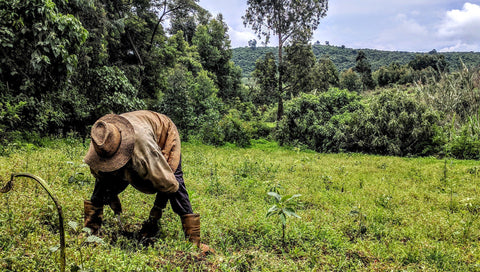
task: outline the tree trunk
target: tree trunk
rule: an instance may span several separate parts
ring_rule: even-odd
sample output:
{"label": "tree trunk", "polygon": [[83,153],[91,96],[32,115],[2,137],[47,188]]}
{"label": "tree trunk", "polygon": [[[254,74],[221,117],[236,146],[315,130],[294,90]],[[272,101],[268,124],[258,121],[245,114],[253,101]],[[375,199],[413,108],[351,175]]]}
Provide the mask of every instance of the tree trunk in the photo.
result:
{"label": "tree trunk", "polygon": [[281,33],[279,34],[278,35],[278,40],[279,44],[278,49],[279,47],[278,56],[278,69],[279,73],[278,80],[278,99],[277,118],[277,122],[280,121],[283,115],[283,72],[282,51],[283,44],[282,40],[282,36]]}

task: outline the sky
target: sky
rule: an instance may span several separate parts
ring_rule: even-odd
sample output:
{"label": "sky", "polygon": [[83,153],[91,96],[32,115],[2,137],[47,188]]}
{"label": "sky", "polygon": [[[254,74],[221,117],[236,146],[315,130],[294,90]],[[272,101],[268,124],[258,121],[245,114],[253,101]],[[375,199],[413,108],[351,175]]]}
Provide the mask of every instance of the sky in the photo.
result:
{"label": "sky", "polygon": [[[391,1],[379,0],[329,0],[327,15],[322,20],[312,38],[312,42],[319,41],[322,45],[327,41],[332,45],[358,49],[364,48],[394,51],[427,52],[434,49],[440,52],[454,51],[459,52],[471,51],[480,52],[480,0],[395,0]],[[247,7],[247,0],[200,0],[199,5],[209,11],[215,16],[221,12],[229,28],[229,34],[232,48],[247,46],[249,40],[256,39],[260,43],[265,39],[259,39],[249,27],[245,27],[242,18]],[[268,46],[277,46],[272,37]]]}

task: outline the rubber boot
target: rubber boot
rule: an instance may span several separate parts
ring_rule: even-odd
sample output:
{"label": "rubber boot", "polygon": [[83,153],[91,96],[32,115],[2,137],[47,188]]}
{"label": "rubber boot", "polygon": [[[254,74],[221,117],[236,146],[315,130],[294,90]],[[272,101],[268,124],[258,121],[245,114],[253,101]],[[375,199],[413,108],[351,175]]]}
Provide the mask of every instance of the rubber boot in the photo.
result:
{"label": "rubber boot", "polygon": [[92,230],[92,234],[95,235],[97,234],[101,226],[103,218],[103,206],[101,207],[95,207],[92,203],[91,201],[85,200],[84,203],[84,226],[89,228]]}
{"label": "rubber boot", "polygon": [[182,225],[185,236],[188,240],[194,244],[201,250],[204,255],[211,253],[214,253],[214,250],[212,249],[207,245],[201,243],[200,240],[200,215],[198,214],[187,214],[182,216],[181,217]]}
{"label": "rubber boot", "polygon": [[141,230],[140,229],[140,234],[142,238],[147,238],[152,237],[156,235],[159,229],[158,226],[158,221],[162,216],[162,209],[157,206],[155,206],[151,209],[149,217],[147,220],[143,222]]}

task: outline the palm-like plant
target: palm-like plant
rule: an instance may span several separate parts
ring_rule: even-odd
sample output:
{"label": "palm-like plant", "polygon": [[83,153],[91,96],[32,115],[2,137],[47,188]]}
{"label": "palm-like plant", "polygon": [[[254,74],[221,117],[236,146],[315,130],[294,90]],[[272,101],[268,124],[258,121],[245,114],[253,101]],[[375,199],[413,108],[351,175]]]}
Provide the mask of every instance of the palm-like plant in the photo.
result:
{"label": "palm-like plant", "polygon": [[285,234],[287,217],[294,216],[292,217],[301,218],[295,213],[295,209],[300,205],[295,199],[301,196],[300,194],[282,196],[275,192],[268,192],[268,195],[272,196],[275,200],[275,204],[267,211],[266,217],[277,215],[280,219],[282,226],[282,242],[285,247]]}

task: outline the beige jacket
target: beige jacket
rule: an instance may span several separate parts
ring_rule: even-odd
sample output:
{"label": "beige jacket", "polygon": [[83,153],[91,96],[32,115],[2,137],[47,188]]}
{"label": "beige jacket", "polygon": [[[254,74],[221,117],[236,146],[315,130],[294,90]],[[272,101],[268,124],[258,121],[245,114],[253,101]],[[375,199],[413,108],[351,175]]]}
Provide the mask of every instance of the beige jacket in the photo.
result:
{"label": "beige jacket", "polygon": [[154,194],[152,193],[163,192],[172,193],[177,191],[179,186],[174,174],[180,162],[181,146],[179,134],[175,125],[167,116],[151,111],[142,110],[140,111],[129,112],[120,115],[128,120],[133,125],[135,132],[135,142],[132,156],[131,163],[117,171],[123,171],[123,173],[117,173],[124,179],[137,189],[145,193]]}
{"label": "beige jacket", "polygon": [[[140,191],[147,193],[155,193],[155,191],[166,192],[172,193],[177,191],[179,185],[174,175],[180,161],[180,156],[181,146],[179,134],[175,125],[167,116],[155,112],[143,110],[121,114],[124,117],[132,124],[135,130],[135,145],[131,161],[133,169],[137,175],[131,175],[127,170],[126,177],[127,181]],[[151,186],[156,190],[152,192]],[[134,178],[139,176],[142,179]]]}

